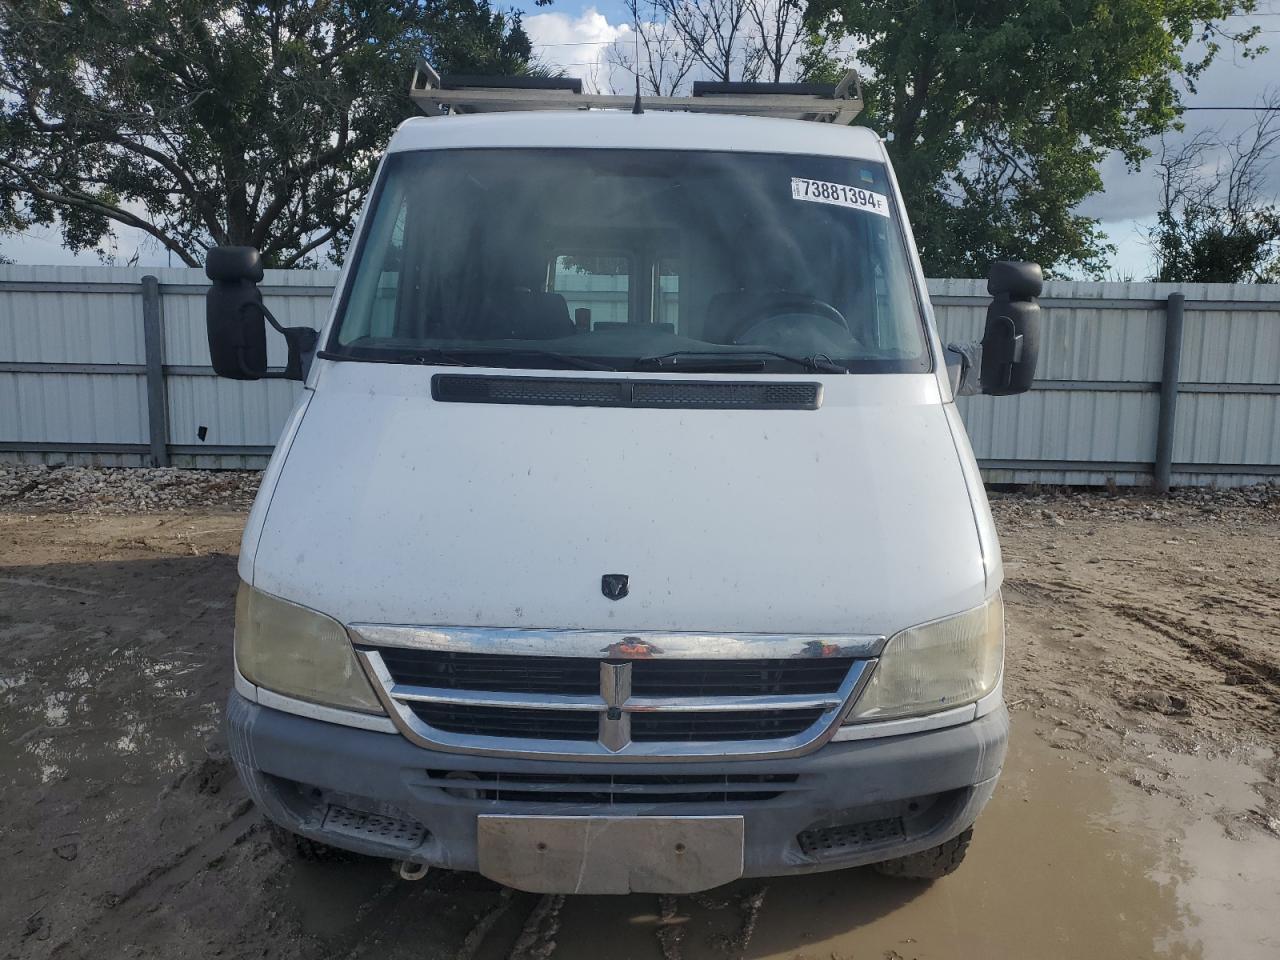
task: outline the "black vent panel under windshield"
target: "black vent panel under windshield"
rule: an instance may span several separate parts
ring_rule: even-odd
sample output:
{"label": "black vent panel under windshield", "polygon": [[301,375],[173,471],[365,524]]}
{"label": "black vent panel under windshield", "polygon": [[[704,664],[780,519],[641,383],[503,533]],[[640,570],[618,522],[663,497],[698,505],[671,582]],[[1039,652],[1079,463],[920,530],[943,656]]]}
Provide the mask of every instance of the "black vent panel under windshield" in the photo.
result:
{"label": "black vent panel under windshield", "polygon": [[655,380],[587,377],[535,377],[459,374],[437,374],[432,379],[432,397],[439,402],[563,406],[688,409],[817,410],[821,404],[821,384],[816,382]]}

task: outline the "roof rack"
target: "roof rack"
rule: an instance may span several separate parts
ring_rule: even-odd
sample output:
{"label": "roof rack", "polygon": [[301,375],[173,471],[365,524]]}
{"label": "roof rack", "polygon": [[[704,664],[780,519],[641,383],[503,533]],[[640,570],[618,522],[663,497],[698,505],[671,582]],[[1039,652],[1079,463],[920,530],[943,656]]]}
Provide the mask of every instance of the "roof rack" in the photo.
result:
{"label": "roof rack", "polygon": [[[635,102],[633,96],[584,93],[580,78],[441,76],[426,61],[419,61],[414,71],[409,90],[411,99],[429,116],[507,111],[611,109],[630,110]],[[838,84],[791,83],[695,82],[691,97],[645,97],[641,100],[646,111],[682,111],[799,119],[848,125],[864,107],[857,73],[849,70]]]}

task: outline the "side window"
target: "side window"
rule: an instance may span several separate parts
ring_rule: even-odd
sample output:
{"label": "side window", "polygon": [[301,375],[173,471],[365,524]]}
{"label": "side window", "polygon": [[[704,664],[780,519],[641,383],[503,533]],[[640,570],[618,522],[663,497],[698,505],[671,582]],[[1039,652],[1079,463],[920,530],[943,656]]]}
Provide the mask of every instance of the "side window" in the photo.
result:
{"label": "side window", "polygon": [[561,294],[566,300],[570,314],[577,322],[579,309],[587,309],[592,329],[600,323],[625,323],[629,321],[631,261],[628,256],[612,254],[578,254],[567,252],[556,255],[549,265],[548,276],[548,291]]}
{"label": "side window", "polygon": [[362,338],[387,338],[396,336],[396,307],[404,255],[404,233],[407,208],[404,195],[388,191],[378,208],[361,256],[363,263],[377,265],[377,270],[361,269],[357,272],[340,335],[340,343],[347,344]]}
{"label": "side window", "polygon": [[402,206],[394,224],[377,282],[370,311],[370,336],[388,338],[395,336],[396,307],[403,261],[405,212],[407,208]]}

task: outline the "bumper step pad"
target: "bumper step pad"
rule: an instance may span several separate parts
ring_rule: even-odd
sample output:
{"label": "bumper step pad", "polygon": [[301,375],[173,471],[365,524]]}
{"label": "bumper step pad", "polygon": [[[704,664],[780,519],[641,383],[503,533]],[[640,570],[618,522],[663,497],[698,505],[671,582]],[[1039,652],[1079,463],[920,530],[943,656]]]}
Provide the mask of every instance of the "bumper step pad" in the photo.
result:
{"label": "bumper step pad", "polygon": [[328,805],[322,827],[323,831],[403,848],[407,850],[420,846],[428,836],[428,831],[422,824],[412,821],[371,814],[336,805]]}

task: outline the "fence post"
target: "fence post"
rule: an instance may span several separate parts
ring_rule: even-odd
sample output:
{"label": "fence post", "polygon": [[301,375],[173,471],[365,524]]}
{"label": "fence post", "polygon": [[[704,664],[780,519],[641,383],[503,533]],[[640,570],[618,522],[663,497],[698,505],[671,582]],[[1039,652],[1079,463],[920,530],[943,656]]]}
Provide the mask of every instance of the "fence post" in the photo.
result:
{"label": "fence post", "polygon": [[1154,468],[1154,486],[1157,492],[1167,493],[1170,487],[1172,467],[1176,405],[1179,387],[1185,296],[1181,293],[1171,293],[1167,299],[1156,450],[1156,458]]}
{"label": "fence post", "polygon": [[142,277],[143,325],[146,374],[150,459],[153,466],[169,467],[167,405],[165,378],[163,367],[164,344],[161,296],[157,277],[149,275]]}

